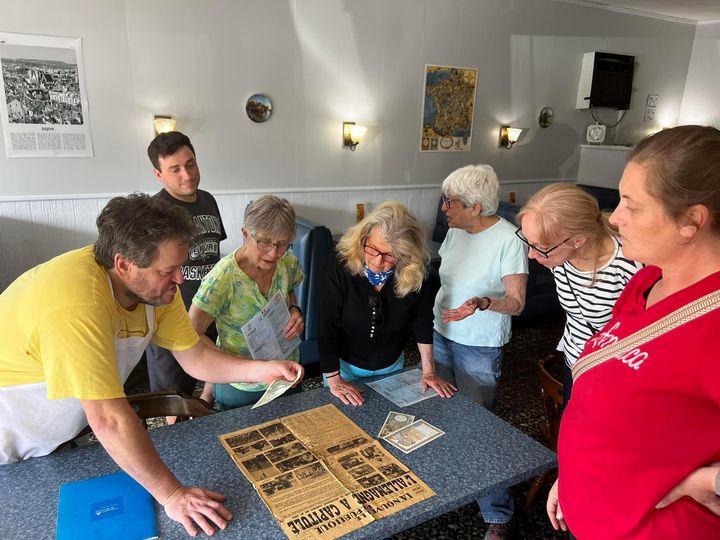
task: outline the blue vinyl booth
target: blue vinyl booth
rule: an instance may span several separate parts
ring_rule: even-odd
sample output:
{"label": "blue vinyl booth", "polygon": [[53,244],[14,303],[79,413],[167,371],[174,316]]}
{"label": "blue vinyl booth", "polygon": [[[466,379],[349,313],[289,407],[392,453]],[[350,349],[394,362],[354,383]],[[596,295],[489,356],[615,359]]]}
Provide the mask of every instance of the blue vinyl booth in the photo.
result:
{"label": "blue vinyl booth", "polygon": [[312,364],[319,361],[318,337],[319,331],[319,301],[325,269],[328,259],[334,253],[334,244],[331,232],[327,227],[304,218],[296,216],[296,237],[294,241],[292,250],[297,257],[305,277],[302,283],[296,290],[297,299],[304,316],[305,328],[301,337],[300,356],[302,365]]}

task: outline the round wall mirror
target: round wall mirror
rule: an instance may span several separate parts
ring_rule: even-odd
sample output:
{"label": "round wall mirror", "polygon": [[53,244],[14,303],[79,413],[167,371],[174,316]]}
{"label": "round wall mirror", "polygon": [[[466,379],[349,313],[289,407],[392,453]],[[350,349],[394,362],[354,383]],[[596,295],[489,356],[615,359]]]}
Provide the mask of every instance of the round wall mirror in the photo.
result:
{"label": "round wall mirror", "polygon": [[253,94],[247,101],[245,109],[248,116],[251,120],[257,123],[261,123],[267,121],[271,117],[272,111],[272,103],[267,96],[260,94]]}

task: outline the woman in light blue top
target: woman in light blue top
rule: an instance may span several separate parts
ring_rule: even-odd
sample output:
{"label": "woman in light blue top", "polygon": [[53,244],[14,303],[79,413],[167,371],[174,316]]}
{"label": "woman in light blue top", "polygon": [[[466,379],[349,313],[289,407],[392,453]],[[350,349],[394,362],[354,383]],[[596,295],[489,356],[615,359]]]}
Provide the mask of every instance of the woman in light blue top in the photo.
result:
{"label": "woman in light blue top", "polygon": [[[443,210],[447,216],[450,229],[439,251],[441,262],[439,273],[442,286],[435,300],[433,350],[438,374],[455,385],[459,391],[490,410],[495,408],[497,383],[501,373],[502,347],[509,341],[511,330],[511,316],[519,314],[524,306],[528,267],[527,249],[515,235],[516,227],[495,214],[499,200],[499,181],[490,165],[471,165],[459,169],[450,174],[442,183]],[[509,533],[513,508],[510,494],[504,489],[477,501],[485,521],[490,524],[485,538],[505,538]]]}

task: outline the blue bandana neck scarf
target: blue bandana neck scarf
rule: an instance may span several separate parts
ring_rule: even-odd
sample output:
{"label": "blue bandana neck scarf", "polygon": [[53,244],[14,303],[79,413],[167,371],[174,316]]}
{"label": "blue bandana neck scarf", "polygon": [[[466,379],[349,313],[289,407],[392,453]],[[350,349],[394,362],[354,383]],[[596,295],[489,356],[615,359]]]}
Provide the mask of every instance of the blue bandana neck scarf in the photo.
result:
{"label": "blue bandana neck scarf", "polygon": [[369,269],[369,268],[366,264],[364,268],[366,277],[371,285],[376,286],[384,284],[390,276],[394,273],[395,269],[393,268],[386,272],[375,272]]}

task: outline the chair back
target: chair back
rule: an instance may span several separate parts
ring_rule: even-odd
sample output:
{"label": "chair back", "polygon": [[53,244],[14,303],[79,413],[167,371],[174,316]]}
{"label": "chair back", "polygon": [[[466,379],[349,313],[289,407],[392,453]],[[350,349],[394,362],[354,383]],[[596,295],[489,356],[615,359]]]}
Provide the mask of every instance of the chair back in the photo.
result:
{"label": "chair back", "polygon": [[207,402],[199,398],[190,397],[177,391],[162,391],[158,392],[143,393],[127,396],[128,402],[147,429],[147,420],[151,418],[171,416],[176,416],[178,422],[210,415],[215,413]]}
{"label": "chair back", "polygon": [[325,270],[329,258],[333,256],[334,245],[331,231],[327,227],[300,216],[296,216],[296,237],[293,243],[293,251],[297,258],[305,276],[303,282],[297,287],[295,291],[299,306],[303,313],[305,328],[301,336],[300,359],[303,365],[311,364],[319,361],[319,304]]}
{"label": "chair back", "polygon": [[552,373],[561,373],[563,358],[560,354],[551,354],[539,361],[538,370],[538,380],[543,401],[545,420],[543,427],[543,435],[547,446],[553,451],[557,451],[557,446],[560,423],[563,407],[563,384],[555,378]]}

